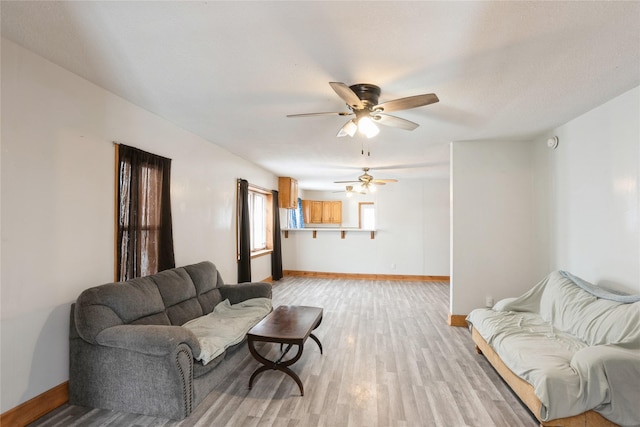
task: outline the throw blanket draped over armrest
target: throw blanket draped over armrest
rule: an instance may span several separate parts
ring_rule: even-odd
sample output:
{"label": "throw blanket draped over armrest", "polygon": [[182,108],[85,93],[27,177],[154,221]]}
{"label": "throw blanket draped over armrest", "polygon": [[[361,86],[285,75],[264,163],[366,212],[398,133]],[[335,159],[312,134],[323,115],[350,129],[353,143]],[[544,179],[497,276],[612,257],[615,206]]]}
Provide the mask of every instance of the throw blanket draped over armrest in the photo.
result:
{"label": "throw blanket draped over armrest", "polygon": [[218,304],[212,313],[187,322],[182,326],[192,331],[199,341],[201,350],[199,354],[194,354],[195,359],[200,361],[205,365],[223,353],[225,349],[242,341],[248,331],[272,310],[271,299],[267,298],[254,298],[232,305],[226,300]]}

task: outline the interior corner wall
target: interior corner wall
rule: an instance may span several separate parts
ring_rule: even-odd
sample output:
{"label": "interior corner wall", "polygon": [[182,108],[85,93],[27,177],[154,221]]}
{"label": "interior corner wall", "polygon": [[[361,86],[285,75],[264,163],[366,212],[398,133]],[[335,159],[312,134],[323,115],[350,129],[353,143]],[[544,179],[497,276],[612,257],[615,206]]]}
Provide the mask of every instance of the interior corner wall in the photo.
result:
{"label": "interior corner wall", "polygon": [[[565,124],[535,142],[537,204],[545,210],[540,214],[546,217],[548,234],[544,237],[550,249],[548,263],[551,270],[566,270],[590,282],[624,292],[640,294],[640,87],[636,87]],[[547,138],[558,135],[559,141],[557,149],[551,150],[546,145]]]}
{"label": "interior corner wall", "polygon": [[[486,141],[456,142],[451,145],[451,286],[450,310],[452,314],[466,314],[474,308],[485,306],[485,297],[492,297],[494,301],[507,297],[520,295],[552,270],[566,270],[592,283],[628,293],[640,294],[640,87],[636,87],[557,128],[548,134],[529,142],[506,142]],[[548,149],[546,142],[552,136],[559,136],[558,149]]]}
{"label": "interior corner wall", "polygon": [[532,143],[528,141],[466,141],[451,143],[451,284],[450,313],[456,315],[466,315],[474,308],[486,306],[486,297],[495,300],[521,294],[541,277],[546,269],[539,261],[541,256],[537,253],[534,226],[536,222],[533,203],[533,176]]}
{"label": "interior corner wall", "polygon": [[376,226],[375,239],[371,239],[369,233],[347,231],[343,240],[338,231],[318,232],[315,240],[310,232],[299,231],[289,232],[287,238],[282,240],[284,269],[306,271],[363,274],[448,276],[449,272],[449,182],[447,178],[403,180],[382,187],[373,195],[355,195],[347,200],[344,194],[304,190],[304,198],[312,200],[343,200],[343,227],[358,227],[358,202],[374,201],[376,209]]}
{"label": "interior corner wall", "polygon": [[[115,162],[113,140],[173,159],[171,190],[175,255],[178,266],[205,260],[214,261],[226,282],[233,283],[237,278],[235,230],[236,178],[242,178],[266,188],[277,188],[277,176],[102,89],[3,38],[1,52],[1,222],[0,282],[1,288],[1,413],[6,411],[68,380],[68,335],[70,305],[83,289],[112,281],[114,273],[114,220]],[[271,276],[269,256],[254,259],[251,276],[259,280]]]}

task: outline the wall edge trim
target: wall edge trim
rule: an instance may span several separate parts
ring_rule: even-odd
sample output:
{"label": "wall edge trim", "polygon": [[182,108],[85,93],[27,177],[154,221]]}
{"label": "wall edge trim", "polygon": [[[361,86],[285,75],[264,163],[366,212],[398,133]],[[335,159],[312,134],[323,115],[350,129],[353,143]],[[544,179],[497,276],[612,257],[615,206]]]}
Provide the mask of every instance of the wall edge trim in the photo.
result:
{"label": "wall edge trim", "polygon": [[448,315],[448,324],[449,326],[458,327],[466,327],[468,326],[466,320],[467,315],[458,315],[450,313]]}
{"label": "wall edge trim", "polygon": [[4,427],[22,427],[36,420],[57,408],[68,402],[69,398],[69,381],[66,381],[11,409],[0,415],[0,424]]}
{"label": "wall edge trim", "polygon": [[410,281],[449,281],[451,276],[414,275],[400,275],[378,274],[347,273],[327,272],[299,271],[300,270],[283,270],[283,276],[293,276],[317,278],[355,279],[366,280],[387,280]]}

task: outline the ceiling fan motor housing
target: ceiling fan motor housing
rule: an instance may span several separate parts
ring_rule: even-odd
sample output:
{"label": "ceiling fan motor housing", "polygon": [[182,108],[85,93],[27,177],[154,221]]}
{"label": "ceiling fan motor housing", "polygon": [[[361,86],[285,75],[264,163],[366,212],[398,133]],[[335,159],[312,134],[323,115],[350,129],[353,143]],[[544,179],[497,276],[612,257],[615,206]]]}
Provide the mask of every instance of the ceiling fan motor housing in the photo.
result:
{"label": "ceiling fan motor housing", "polygon": [[359,97],[367,109],[370,109],[378,104],[379,97],[381,93],[380,87],[372,84],[355,84],[348,87]]}

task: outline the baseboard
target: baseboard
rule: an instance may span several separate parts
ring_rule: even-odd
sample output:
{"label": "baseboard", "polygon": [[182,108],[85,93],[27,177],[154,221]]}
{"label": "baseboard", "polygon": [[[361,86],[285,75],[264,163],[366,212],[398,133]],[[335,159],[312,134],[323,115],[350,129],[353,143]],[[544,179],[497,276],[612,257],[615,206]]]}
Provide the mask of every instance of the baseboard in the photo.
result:
{"label": "baseboard", "polygon": [[317,278],[346,279],[375,280],[387,280],[410,281],[449,281],[450,277],[448,276],[437,276],[415,275],[399,275],[377,274],[338,273],[328,272],[316,272],[292,270],[284,270],[283,272],[284,276],[295,276]]}
{"label": "baseboard", "polygon": [[67,402],[69,398],[69,381],[65,382],[39,395],[0,415],[0,426],[5,427],[23,427],[59,407]]}
{"label": "baseboard", "polygon": [[271,283],[273,282],[273,280],[272,276],[268,276],[268,277],[262,280],[260,280],[260,282],[264,282]]}
{"label": "baseboard", "polygon": [[466,320],[466,315],[457,315],[449,313],[448,318],[448,325],[456,327],[466,327],[468,326]]}

